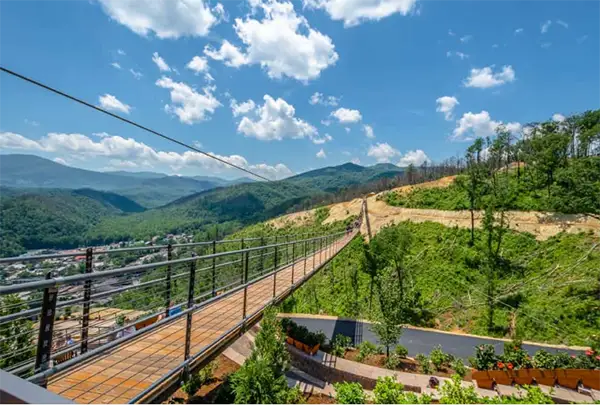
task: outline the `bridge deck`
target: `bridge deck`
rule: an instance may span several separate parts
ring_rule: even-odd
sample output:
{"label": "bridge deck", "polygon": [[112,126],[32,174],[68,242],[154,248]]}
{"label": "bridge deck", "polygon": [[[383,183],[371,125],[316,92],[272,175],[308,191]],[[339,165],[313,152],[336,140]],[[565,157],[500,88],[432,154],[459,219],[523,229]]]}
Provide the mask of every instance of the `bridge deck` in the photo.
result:
{"label": "bridge deck", "polygon": [[[185,316],[123,345],[94,357],[84,364],[76,366],[51,378],[47,385],[49,390],[78,403],[127,403],[183,361],[186,329]],[[241,321],[243,310],[243,291],[239,291],[223,299],[198,310],[193,314],[193,318],[190,354],[195,355]],[[273,299],[273,276],[270,276],[248,287],[247,298],[247,315],[258,311]],[[295,284],[304,277],[304,259],[278,271],[276,277],[276,295],[281,296],[290,288],[293,274]],[[308,275],[318,269],[320,265],[340,251],[353,238],[354,234],[344,236],[330,251],[326,248],[309,256],[306,262],[306,274]]]}

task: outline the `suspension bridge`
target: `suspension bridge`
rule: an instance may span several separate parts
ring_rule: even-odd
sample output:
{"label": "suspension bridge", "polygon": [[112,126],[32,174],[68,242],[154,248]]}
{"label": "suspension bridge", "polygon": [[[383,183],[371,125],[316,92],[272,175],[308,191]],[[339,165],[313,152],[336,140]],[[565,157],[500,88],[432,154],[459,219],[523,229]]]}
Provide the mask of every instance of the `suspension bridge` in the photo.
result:
{"label": "suspension bridge", "polygon": [[[84,273],[56,278],[51,270],[45,280],[17,283],[0,287],[3,304],[0,328],[3,352],[0,357],[4,370],[43,387],[65,399],[80,403],[131,403],[155,401],[178,384],[183,375],[206,364],[257,321],[268,306],[278,303],[330,262],[357,234],[360,224],[350,230],[323,235],[281,235],[269,238],[253,238],[96,251],[91,248],[86,249]],[[106,256],[139,253],[141,250],[161,253],[167,260],[93,272],[93,260],[105,260]],[[19,258],[0,259],[0,264],[54,260],[82,253],[70,253]]]}

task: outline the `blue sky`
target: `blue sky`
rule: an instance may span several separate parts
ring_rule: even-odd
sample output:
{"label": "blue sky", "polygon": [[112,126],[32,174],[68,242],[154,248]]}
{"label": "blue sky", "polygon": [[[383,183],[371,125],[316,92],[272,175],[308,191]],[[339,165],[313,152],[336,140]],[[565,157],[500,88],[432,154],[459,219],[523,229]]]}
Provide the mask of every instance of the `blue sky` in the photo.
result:
{"label": "blue sky", "polygon": [[[1,1],[0,64],[77,96],[267,176],[279,178],[311,169],[354,161],[366,166],[383,161],[401,165],[439,160],[462,153],[473,137],[490,135],[499,124],[505,125],[518,136],[527,124],[600,107],[599,3],[594,1],[439,1],[401,0],[307,0],[303,2],[252,0],[247,2],[192,0],[104,0],[96,1]],[[150,170],[183,175],[212,174],[230,178],[242,175],[185,149],[4,74],[0,74],[0,145],[3,153],[33,153],[73,166],[98,170]]]}

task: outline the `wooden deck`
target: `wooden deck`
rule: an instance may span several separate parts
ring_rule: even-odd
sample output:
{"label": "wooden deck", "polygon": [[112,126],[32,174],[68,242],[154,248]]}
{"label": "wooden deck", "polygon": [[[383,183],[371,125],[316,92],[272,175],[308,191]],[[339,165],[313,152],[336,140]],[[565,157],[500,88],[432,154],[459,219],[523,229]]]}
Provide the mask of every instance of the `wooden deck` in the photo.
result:
{"label": "wooden deck", "polygon": [[[48,383],[49,390],[78,403],[127,403],[149,386],[178,365],[184,360],[184,351],[186,324],[186,318],[182,317],[121,346],[94,357],[84,364],[76,366],[51,378]],[[193,321],[190,352],[192,356],[210,344],[241,321],[243,309],[243,291],[239,291],[206,307],[200,309],[193,314]],[[247,314],[250,315],[266,306],[273,297],[273,275],[248,287],[247,298]],[[296,284],[304,277],[304,260],[295,263],[294,272],[291,264],[281,269],[276,276],[276,295],[283,296],[292,284],[292,273]],[[320,265],[339,252],[353,237],[355,233],[345,236],[330,250],[326,248],[309,256],[306,262],[306,274],[308,275],[318,269]]]}

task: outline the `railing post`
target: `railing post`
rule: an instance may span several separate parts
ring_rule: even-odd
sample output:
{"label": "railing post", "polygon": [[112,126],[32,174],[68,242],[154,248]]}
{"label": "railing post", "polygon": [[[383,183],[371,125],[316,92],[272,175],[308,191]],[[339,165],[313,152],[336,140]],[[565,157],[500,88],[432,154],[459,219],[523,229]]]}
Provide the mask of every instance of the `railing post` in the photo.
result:
{"label": "railing post", "polygon": [[277,266],[277,260],[278,248],[279,247],[275,246],[275,260],[273,276],[274,281],[273,282],[273,298],[275,297],[276,293],[276,284]]}
{"label": "railing post", "polygon": [[[171,282],[172,268],[171,264],[167,265],[166,282],[165,305],[165,317],[168,317],[170,309],[171,303]],[[172,245],[170,242],[167,247],[167,261],[171,262],[172,258]]]}
{"label": "railing post", "polygon": [[286,264],[289,264],[289,234],[287,234],[285,239],[286,247]]}
{"label": "railing post", "polygon": [[308,249],[307,247],[308,241],[305,240],[304,243],[304,276],[306,276],[306,266],[308,253]]}
{"label": "railing post", "polygon": [[292,286],[294,283],[294,277],[295,259],[295,242],[292,242],[292,263],[291,280]]}
{"label": "railing post", "polygon": [[[54,325],[58,288],[55,286],[44,288],[42,307],[40,315],[40,323],[38,333],[38,342],[36,355],[35,370],[38,371],[38,370],[42,371],[48,369],[52,348],[53,329]],[[46,389],[47,380],[45,378],[40,385]],[[47,272],[46,279],[48,280],[52,278],[52,272]]]}
{"label": "railing post", "polygon": [[261,236],[261,240],[260,241],[261,245],[260,256],[260,275],[262,275],[264,270],[264,247],[265,243],[264,241],[264,237]]}
{"label": "railing post", "polygon": [[[87,352],[88,346],[88,336],[90,307],[91,293],[91,287],[92,281],[87,279],[84,283],[83,303],[82,312],[81,341],[80,350],[81,354]],[[93,250],[91,247],[86,249],[85,274],[92,273]]]}
{"label": "railing post", "polygon": [[[216,297],[216,257],[213,257],[212,260],[212,297]],[[216,240],[212,240],[212,254],[215,255],[216,253]]]}
{"label": "railing post", "polygon": [[247,285],[245,285],[248,281],[248,256],[249,252],[246,252],[245,256],[245,260],[244,281],[244,290],[243,311],[243,315],[242,319],[244,320],[246,319],[247,305]]}
{"label": "railing post", "polygon": [[[194,290],[195,284],[196,260],[190,262],[190,273],[188,291],[188,297],[187,310],[194,306]],[[188,359],[190,355],[191,331],[193,311],[190,311],[187,313],[186,326],[185,347],[184,360]],[[189,375],[189,367],[186,367],[185,372],[185,376]],[[194,253],[192,253],[192,257],[196,257]]]}
{"label": "railing post", "polygon": [[240,262],[241,266],[241,281],[243,285],[244,283],[244,271],[245,273],[244,266],[244,251],[243,253],[244,247],[244,240],[242,237],[241,242],[241,252],[242,250]]}
{"label": "railing post", "polygon": [[319,265],[321,265],[322,261],[323,242],[323,238],[321,236],[319,239]]}
{"label": "railing post", "polygon": [[312,251],[313,259],[312,267],[312,271],[314,271],[315,267],[316,251],[316,239],[313,238],[313,247]]}

